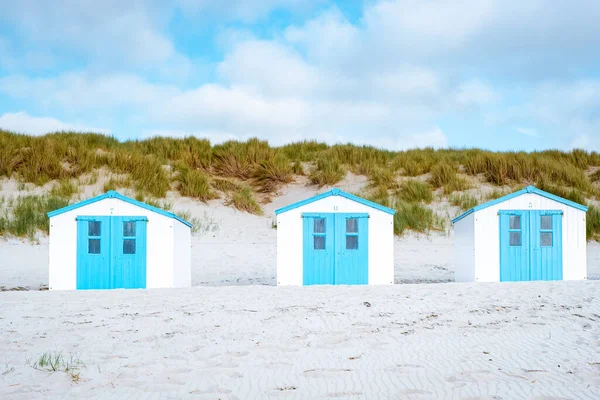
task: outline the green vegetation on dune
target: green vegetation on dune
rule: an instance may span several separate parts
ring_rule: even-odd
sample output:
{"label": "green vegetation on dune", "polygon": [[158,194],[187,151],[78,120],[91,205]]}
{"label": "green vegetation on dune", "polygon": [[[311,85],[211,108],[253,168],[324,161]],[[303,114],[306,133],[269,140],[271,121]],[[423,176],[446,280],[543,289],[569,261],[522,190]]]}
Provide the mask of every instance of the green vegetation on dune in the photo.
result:
{"label": "green vegetation on dune", "polygon": [[[484,182],[496,187],[487,194],[479,194],[481,201],[487,201],[530,184],[578,203],[593,205],[600,196],[600,157],[598,153],[585,151],[493,152],[476,149],[418,149],[396,152],[351,144],[329,145],[313,141],[304,141],[273,148],[264,140],[230,141],[214,146],[208,140],[191,137],[181,139],[158,137],[132,141],[119,141],[107,135],[63,132],[34,137],[0,130],[0,177],[16,178],[21,184],[30,183],[41,185],[53,182],[48,196],[36,200],[46,208],[51,201],[69,202],[79,192],[79,186],[98,180],[98,171],[105,171],[112,177],[102,185],[104,190],[124,188],[132,189],[138,198],[162,199],[170,189],[205,202],[222,194],[227,204],[259,215],[262,211],[256,199],[256,193],[273,193],[281,186],[306,173],[311,184],[319,186],[336,185],[345,177],[347,171],[368,177],[369,185],[365,197],[398,210],[395,232],[400,233],[408,229],[423,231],[440,228],[447,219],[443,220],[427,205],[439,196],[464,209],[480,201],[463,192]],[[31,220],[32,229],[46,229],[37,217],[19,217],[21,222],[15,225],[14,207],[8,208],[5,204],[0,213],[0,233],[17,232],[21,235],[31,235],[31,230],[16,227],[23,221]],[[593,206],[587,216],[589,238],[600,238],[600,212]],[[419,175],[420,179],[406,180]],[[21,203],[35,201],[21,199]]]}

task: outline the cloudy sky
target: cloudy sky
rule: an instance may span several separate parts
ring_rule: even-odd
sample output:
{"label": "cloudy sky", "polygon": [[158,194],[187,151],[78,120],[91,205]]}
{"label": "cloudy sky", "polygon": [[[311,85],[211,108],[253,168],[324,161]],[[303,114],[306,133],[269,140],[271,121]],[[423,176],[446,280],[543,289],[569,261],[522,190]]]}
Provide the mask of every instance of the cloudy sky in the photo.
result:
{"label": "cloudy sky", "polygon": [[479,147],[497,150],[583,147],[600,151],[600,0],[387,0],[170,0],[86,0],[3,0],[0,15],[0,128],[36,134],[65,129],[106,132],[123,139],[159,135],[207,137],[214,141],[257,136],[276,144],[305,139],[339,142],[365,143],[392,149],[430,146]]}

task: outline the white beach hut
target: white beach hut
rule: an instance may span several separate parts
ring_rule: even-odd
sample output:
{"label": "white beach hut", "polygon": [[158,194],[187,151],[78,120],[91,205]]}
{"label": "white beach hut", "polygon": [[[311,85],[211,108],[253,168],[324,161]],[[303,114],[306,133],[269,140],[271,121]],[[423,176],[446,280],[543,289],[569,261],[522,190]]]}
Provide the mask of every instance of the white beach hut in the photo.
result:
{"label": "white beach hut", "polygon": [[277,285],[349,284],[394,284],[394,241],[393,222],[394,210],[337,189],[333,189],[327,192],[276,210],[277,222]]}
{"label": "white beach hut", "polygon": [[189,287],[191,283],[191,224],[174,214],[124,196],[114,191],[110,191],[104,194],[48,213],[50,220],[49,255],[49,289],[65,290],[83,289],[146,288]]}
{"label": "white beach hut", "polygon": [[524,189],[484,204],[475,207],[453,220],[455,241],[455,280],[459,282],[476,281],[493,282],[504,281],[559,280],[581,280],[587,278],[586,255],[586,217],[587,207],[530,186]]}

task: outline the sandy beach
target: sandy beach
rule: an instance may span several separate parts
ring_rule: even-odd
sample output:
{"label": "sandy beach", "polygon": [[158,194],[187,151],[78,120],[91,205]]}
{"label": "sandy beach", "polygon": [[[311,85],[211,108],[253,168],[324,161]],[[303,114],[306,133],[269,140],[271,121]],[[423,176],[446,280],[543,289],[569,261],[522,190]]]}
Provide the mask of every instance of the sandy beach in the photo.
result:
{"label": "sandy beach", "polygon": [[[563,398],[594,399],[600,397],[600,329],[599,281],[549,283],[396,285],[385,287],[278,287],[257,286],[135,291],[87,292],[10,292],[2,294],[0,339],[1,354],[0,396],[13,399],[48,398],[175,398],[228,399],[277,398],[304,399],[326,398],[439,399],[445,398],[510,399],[554,399]],[[58,351],[81,362],[77,384],[68,373],[38,371],[27,364],[46,351]]]}

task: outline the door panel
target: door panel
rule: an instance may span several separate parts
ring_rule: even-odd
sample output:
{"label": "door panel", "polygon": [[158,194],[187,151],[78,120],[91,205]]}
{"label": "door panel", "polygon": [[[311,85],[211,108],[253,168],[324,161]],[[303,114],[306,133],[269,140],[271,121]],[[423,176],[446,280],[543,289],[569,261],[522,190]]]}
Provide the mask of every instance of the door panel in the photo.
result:
{"label": "door panel", "polygon": [[76,281],[76,288],[81,290],[90,289],[107,289],[111,287],[110,274],[110,244],[111,226],[109,217],[89,217],[87,218],[77,218],[77,258]]}
{"label": "door panel", "polygon": [[[562,280],[562,211],[525,210],[516,211],[500,211],[500,281]],[[515,219],[520,217],[520,225]],[[520,238],[520,245],[516,239]]]}
{"label": "door panel", "polygon": [[348,214],[340,213],[335,215],[335,226],[336,230],[335,235],[336,240],[335,269],[335,284],[344,284],[348,285],[363,284],[368,284],[368,214]]}
{"label": "door panel", "polygon": [[562,280],[562,214],[536,210],[531,212],[531,280]]}
{"label": "door panel", "polygon": [[303,214],[303,285],[326,284],[334,284],[334,241],[335,223],[334,214],[330,213],[324,213],[320,214]]}
{"label": "door panel", "polygon": [[147,219],[143,217],[111,217],[107,216],[95,217],[77,217],[77,266],[76,289],[83,289],[146,288],[146,229]]}
{"label": "door panel", "polygon": [[112,217],[112,231],[113,233],[111,246],[112,248],[112,282],[114,288],[146,288],[146,221],[135,217]]}
{"label": "door panel", "polygon": [[530,248],[529,233],[530,227],[528,211],[500,212],[500,281],[526,281],[530,280],[530,274],[529,270],[530,260]]}

